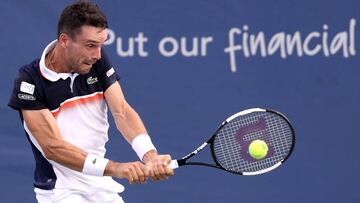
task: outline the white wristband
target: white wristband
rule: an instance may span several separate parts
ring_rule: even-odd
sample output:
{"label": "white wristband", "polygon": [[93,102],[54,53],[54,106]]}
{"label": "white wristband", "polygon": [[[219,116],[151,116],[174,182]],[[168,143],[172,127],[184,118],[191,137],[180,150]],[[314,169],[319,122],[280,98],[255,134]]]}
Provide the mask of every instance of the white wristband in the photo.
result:
{"label": "white wristband", "polygon": [[145,134],[140,134],[142,135],[139,135],[133,139],[132,144],[131,144],[133,149],[137,154],[141,161],[144,155],[144,154],[151,150],[155,150],[156,152],[156,149],[154,145],[152,143],[149,135]]}
{"label": "white wristband", "polygon": [[108,159],[100,157],[97,156],[92,154],[88,154],[85,161],[83,168],[82,173],[89,175],[98,176],[103,176],[106,166],[109,161]]}

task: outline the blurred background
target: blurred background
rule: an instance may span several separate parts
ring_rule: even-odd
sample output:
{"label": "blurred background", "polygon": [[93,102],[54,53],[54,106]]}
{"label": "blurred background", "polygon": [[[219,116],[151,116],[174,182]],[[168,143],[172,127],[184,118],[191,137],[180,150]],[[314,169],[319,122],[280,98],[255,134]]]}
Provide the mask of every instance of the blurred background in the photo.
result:
{"label": "blurred background", "polygon": [[[275,109],[286,114],[295,127],[297,139],[296,147],[288,162],[273,172],[253,177],[240,176],[204,167],[186,167],[176,170],[176,175],[167,181],[157,183],[151,182],[145,185],[128,185],[125,180],[119,180],[127,189],[121,194],[126,202],[244,202],[249,203],[272,202],[278,203],[299,202],[360,202],[359,116],[360,110],[359,68],[360,30],[360,2],[355,0],[300,1],[288,0],[260,1],[231,0],[223,1],[210,0],[184,1],[161,0],[155,1],[99,0],[95,1],[107,15],[110,27],[109,39],[104,47],[121,79],[121,85],[128,101],[140,114],[159,151],[179,158],[196,148],[212,134],[223,120],[232,114],[251,107],[261,107]],[[6,0],[1,3],[0,22],[0,59],[2,63],[0,69],[0,180],[0,202],[36,202],[32,186],[34,163],[30,146],[25,136],[18,114],[7,106],[14,79],[20,66],[40,57],[45,46],[56,37],[57,20],[63,8],[74,1],[46,1]],[[119,161],[134,161],[138,158],[131,148],[116,130],[112,122],[107,157]],[[210,161],[206,151],[199,154],[198,159]]]}

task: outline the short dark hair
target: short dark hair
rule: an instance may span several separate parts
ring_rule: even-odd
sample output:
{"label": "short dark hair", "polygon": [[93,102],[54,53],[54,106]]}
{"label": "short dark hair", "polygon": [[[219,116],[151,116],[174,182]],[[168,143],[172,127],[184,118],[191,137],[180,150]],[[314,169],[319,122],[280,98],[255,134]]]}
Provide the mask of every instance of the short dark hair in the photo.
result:
{"label": "short dark hair", "polygon": [[106,17],[97,5],[92,3],[88,1],[78,1],[73,4],[66,7],[63,11],[61,15],[58,23],[57,34],[59,39],[60,33],[64,33],[68,34],[71,38],[74,38],[76,34],[83,25],[88,25],[103,28],[103,29],[108,28],[108,25]]}

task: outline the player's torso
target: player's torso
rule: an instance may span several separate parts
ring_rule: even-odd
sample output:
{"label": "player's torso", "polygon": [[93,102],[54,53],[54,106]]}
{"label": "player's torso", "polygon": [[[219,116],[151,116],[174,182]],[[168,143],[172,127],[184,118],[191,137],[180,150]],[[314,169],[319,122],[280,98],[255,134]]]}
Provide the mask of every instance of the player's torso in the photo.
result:
{"label": "player's torso", "polygon": [[101,84],[102,80],[96,65],[92,68],[88,74],[82,75],[75,73],[67,76],[56,81],[49,81],[41,72],[38,65],[34,67],[34,74],[37,74],[36,83],[40,83],[35,86],[42,88],[39,91],[43,101],[56,119],[63,139],[87,151],[100,155],[104,155],[105,151],[105,144],[108,140],[107,132],[109,125],[107,119],[107,107],[104,96],[104,92]]}

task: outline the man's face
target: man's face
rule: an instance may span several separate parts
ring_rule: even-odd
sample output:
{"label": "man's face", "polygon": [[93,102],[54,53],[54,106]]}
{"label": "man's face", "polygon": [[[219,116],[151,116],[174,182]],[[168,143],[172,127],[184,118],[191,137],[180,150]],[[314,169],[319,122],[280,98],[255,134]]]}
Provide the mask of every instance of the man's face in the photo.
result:
{"label": "man's face", "polygon": [[71,72],[75,72],[81,74],[85,74],[89,72],[92,66],[95,62],[101,58],[101,49],[104,42],[106,41],[108,34],[106,29],[99,28],[91,26],[81,26],[80,32],[76,33],[75,37],[67,39],[66,61],[66,65],[71,69]]}

